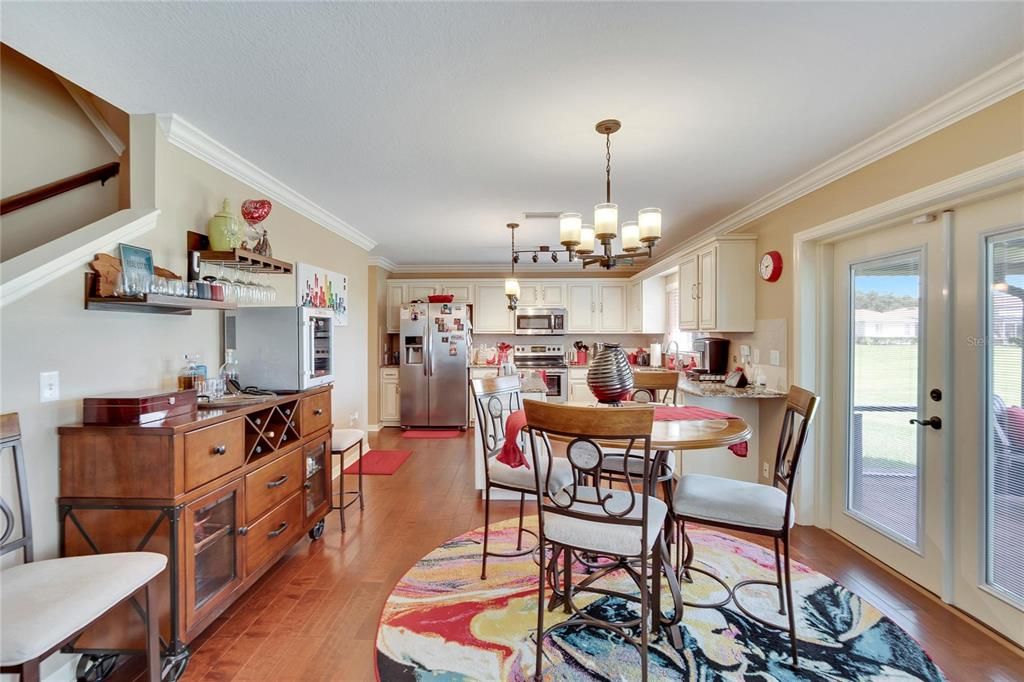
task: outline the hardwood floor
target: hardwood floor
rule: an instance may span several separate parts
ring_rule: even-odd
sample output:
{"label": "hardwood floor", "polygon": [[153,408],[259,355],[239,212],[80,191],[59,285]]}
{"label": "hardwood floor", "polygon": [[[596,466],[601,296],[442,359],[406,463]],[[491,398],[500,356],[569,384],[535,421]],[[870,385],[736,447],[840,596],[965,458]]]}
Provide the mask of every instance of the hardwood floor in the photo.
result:
{"label": "hardwood floor", "polygon": [[[361,516],[356,505],[348,510],[348,532],[342,537],[336,511],[330,517],[321,542],[300,541],[286,557],[192,644],[194,654],[185,677],[189,681],[264,680],[374,680],[375,633],[381,608],[395,582],[421,557],[447,539],[483,524],[483,505],[473,488],[472,431],[466,437],[447,440],[403,440],[397,428],[370,435],[373,446],[383,449],[409,449],[414,453],[394,476],[364,476],[367,506]],[[828,532],[800,526],[794,532],[794,558],[826,574],[868,599],[917,639],[951,680],[1024,680],[1024,653],[923,591],[893,575]],[[117,680],[138,679],[142,662],[132,661],[117,671]],[[518,504],[505,502],[492,505],[493,519],[515,516]],[[346,485],[354,485],[354,477],[346,477]]]}

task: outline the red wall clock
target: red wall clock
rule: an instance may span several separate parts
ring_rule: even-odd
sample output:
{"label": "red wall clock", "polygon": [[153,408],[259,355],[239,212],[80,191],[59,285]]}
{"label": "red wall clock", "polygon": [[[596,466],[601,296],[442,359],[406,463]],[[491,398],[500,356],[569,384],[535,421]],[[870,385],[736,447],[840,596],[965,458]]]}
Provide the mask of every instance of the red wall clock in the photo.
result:
{"label": "red wall clock", "polygon": [[781,277],[783,265],[781,253],[773,250],[765,253],[762,257],[759,264],[759,272],[762,279],[767,282],[775,282]]}

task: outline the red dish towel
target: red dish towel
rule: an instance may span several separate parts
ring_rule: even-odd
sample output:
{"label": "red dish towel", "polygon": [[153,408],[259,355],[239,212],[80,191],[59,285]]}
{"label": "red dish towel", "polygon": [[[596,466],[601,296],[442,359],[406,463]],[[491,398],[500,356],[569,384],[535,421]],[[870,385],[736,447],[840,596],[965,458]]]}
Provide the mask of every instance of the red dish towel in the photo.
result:
{"label": "red dish towel", "polygon": [[[708,420],[713,419],[739,419],[735,415],[697,406],[656,406],[654,417],[656,421]],[[737,457],[748,457],[748,443],[746,441],[729,446],[729,448]]]}
{"label": "red dish towel", "polygon": [[505,441],[500,454],[496,456],[498,461],[512,468],[524,466],[529,469],[530,465],[518,443],[519,434],[527,425],[525,410],[519,410],[510,414],[506,420],[505,429]]}

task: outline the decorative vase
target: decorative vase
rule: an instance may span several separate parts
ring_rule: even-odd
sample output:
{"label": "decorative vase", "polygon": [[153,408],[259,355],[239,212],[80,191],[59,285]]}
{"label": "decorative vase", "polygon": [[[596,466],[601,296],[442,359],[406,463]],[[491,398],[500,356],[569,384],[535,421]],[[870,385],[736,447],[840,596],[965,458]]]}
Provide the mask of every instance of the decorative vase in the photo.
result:
{"label": "decorative vase", "polygon": [[224,199],[221,211],[215,214],[207,223],[207,231],[211,249],[217,251],[230,251],[240,246],[243,239],[240,226],[231,210],[229,199]]}
{"label": "decorative vase", "polygon": [[588,387],[600,403],[611,404],[617,404],[628,398],[634,388],[634,380],[633,373],[625,353],[619,344],[609,344],[604,345],[602,349],[591,363],[587,378]]}

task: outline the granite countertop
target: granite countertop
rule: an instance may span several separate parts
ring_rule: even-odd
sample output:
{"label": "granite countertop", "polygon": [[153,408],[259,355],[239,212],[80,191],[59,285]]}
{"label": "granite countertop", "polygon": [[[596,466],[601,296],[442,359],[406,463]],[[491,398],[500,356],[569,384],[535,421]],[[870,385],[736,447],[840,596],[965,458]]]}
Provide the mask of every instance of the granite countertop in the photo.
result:
{"label": "granite countertop", "polygon": [[733,388],[719,382],[699,382],[680,377],[679,387],[684,393],[700,397],[715,397],[745,399],[773,399],[786,397],[786,393],[761,386],[748,386],[744,388]]}

